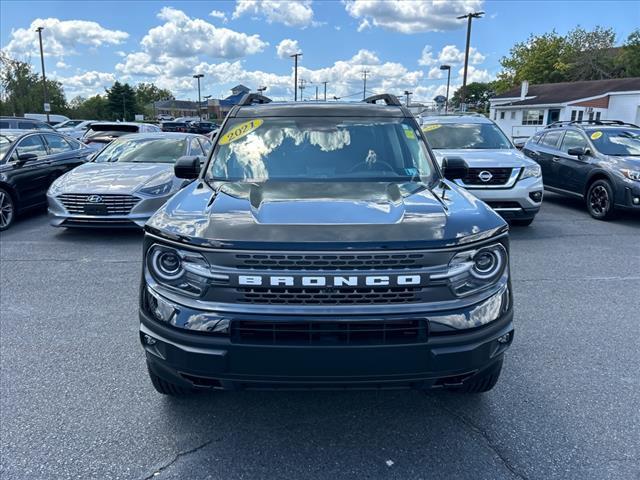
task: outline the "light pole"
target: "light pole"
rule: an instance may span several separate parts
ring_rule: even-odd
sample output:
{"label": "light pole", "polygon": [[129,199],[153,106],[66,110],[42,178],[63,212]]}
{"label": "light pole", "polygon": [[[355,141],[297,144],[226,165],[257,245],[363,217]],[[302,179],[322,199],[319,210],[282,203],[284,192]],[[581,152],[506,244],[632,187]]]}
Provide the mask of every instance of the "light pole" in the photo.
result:
{"label": "light pole", "polygon": [[326,103],[327,97],[327,85],[328,81],[321,82],[324,84],[324,100]]}
{"label": "light pole", "polygon": [[406,97],[406,105],[408,108],[410,103],[409,101],[409,97],[413,93],[405,89],[404,94]]}
{"label": "light pole", "polygon": [[303,91],[306,87],[306,80],[305,80],[301,78],[300,80],[299,87],[298,87],[300,90],[300,101],[303,101]]}
{"label": "light pole", "polygon": [[484,12],[471,12],[465,15],[459,16],[458,15],[457,19],[462,19],[467,18],[467,35],[466,40],[465,59],[464,63],[463,84],[461,89],[460,100],[461,106],[464,112],[465,108],[466,92],[467,73],[468,67],[468,61],[470,46],[470,40],[472,20],[474,18],[481,18]]}
{"label": "light pole", "polygon": [[126,110],[125,97],[125,93],[122,93],[123,111],[123,122],[127,121],[126,120]]}
{"label": "light pole", "polygon": [[293,58],[294,58],[294,101],[297,101],[297,88],[298,80],[297,82],[298,70],[298,57],[302,56],[302,53],[296,53],[289,56]]}
{"label": "light pole", "polygon": [[198,74],[194,74],[193,77],[197,79],[198,89],[198,114],[199,120],[202,120],[202,116],[201,111],[202,107],[201,102],[201,94],[200,83],[200,79],[204,77],[204,74],[200,73]]}
{"label": "light pole", "polygon": [[263,95],[265,90],[268,88],[266,86],[262,86],[258,88],[257,87],[257,91],[258,91],[260,95]]}
{"label": "light pole", "polygon": [[39,43],[41,60],[43,92],[43,96],[44,100],[43,105],[43,109],[46,115],[47,123],[50,121],[49,113],[50,109],[50,106],[48,106],[48,95],[46,83],[46,79],[44,59],[43,51],[42,36],[42,31],[45,27],[39,27],[34,31],[38,32],[39,38]]}
{"label": "light pole", "polygon": [[362,73],[363,75],[363,101],[366,97],[366,86],[367,76],[369,72],[369,71],[365,69]]}
{"label": "light pole", "polygon": [[448,107],[449,93],[450,82],[451,66],[449,65],[441,65],[439,70],[447,70],[447,85],[446,94],[445,109],[445,113],[449,112],[448,111]]}

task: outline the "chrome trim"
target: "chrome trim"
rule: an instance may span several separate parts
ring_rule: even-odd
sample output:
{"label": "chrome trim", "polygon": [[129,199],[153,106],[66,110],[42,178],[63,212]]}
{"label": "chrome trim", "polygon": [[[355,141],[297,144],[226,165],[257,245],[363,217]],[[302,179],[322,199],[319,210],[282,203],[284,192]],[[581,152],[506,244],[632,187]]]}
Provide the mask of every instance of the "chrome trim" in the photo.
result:
{"label": "chrome trim", "polygon": [[513,212],[520,211],[524,210],[520,207],[498,207],[492,209],[497,212],[503,211],[506,212]]}
{"label": "chrome trim", "polygon": [[[460,179],[456,179],[454,182],[458,185],[464,188],[469,190],[480,189],[505,189],[510,188],[514,186],[523,168],[524,167],[513,167],[511,174],[507,182],[501,185],[480,185],[476,184],[472,185],[467,185]],[[486,167],[487,169],[492,168],[502,168],[500,167]],[[472,167],[475,168],[480,168],[478,167]]]}

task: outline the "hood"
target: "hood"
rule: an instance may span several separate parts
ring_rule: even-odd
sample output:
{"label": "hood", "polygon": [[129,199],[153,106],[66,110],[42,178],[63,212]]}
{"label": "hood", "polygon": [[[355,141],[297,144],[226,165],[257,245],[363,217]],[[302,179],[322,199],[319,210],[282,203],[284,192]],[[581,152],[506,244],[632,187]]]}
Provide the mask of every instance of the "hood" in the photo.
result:
{"label": "hood", "polygon": [[163,175],[169,175],[165,172],[173,172],[173,164],[159,163],[127,163],[123,162],[107,163],[94,163],[90,162],[77,167],[60,178],[56,183],[61,193],[131,194],[138,189],[156,177]]}
{"label": "hood", "polygon": [[514,149],[442,149],[434,150],[434,153],[440,165],[444,157],[451,157],[455,156],[463,158],[471,168],[509,167],[514,168],[535,165],[535,163],[518,150]]}
{"label": "hood", "polygon": [[347,248],[359,248],[353,244],[361,244],[363,248],[408,245],[441,246],[458,244],[506,227],[505,222],[482,202],[464,190],[447,181],[439,183],[432,191],[425,184],[268,182],[259,184],[237,183],[215,184],[215,190],[201,180],[192,184],[171,198],[147,223],[147,229],[193,244],[249,248],[268,243],[272,249],[277,245],[308,244],[319,248],[317,244],[329,245],[348,244]]}

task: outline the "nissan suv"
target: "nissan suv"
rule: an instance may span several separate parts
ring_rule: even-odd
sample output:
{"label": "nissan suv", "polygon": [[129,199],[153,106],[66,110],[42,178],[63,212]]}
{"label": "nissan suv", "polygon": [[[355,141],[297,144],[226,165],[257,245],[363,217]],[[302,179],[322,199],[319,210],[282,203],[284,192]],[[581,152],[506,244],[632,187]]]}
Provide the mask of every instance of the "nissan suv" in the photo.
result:
{"label": "nissan suv", "polygon": [[422,127],[427,141],[440,162],[445,158],[462,157],[469,166],[467,175],[454,181],[459,185],[465,188],[476,197],[484,201],[513,225],[527,226],[531,224],[540,208],[543,196],[543,185],[540,167],[520,152],[493,121],[479,114],[454,114],[428,117],[424,118]]}
{"label": "nissan suv", "polygon": [[357,103],[274,103],[260,95],[248,94],[229,112],[204,167],[196,156],[179,158],[174,169],[178,177],[195,180],[161,207],[145,226],[143,271],[140,293],[140,335],[152,383],[160,394],[178,395],[202,389],[441,387],[466,392],[487,392],[497,383],[505,353],[513,339],[513,303],[509,269],[508,225],[498,214],[450,179],[466,177],[468,167],[461,159],[450,159],[439,167],[413,115],[390,94],[378,95]]}
{"label": "nissan suv", "polygon": [[612,218],[621,209],[640,212],[640,126],[619,121],[594,120],[557,122],[537,133],[526,142],[523,152],[541,166],[544,178],[544,188],[550,191],[583,199],[590,214],[595,219],[606,220]]}

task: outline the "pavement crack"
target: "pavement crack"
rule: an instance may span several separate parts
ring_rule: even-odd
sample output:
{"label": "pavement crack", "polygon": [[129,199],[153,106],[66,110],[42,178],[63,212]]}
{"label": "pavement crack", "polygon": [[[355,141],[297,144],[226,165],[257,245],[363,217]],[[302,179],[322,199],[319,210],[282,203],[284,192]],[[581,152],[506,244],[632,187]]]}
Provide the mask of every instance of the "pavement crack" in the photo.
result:
{"label": "pavement crack", "polygon": [[484,441],[486,445],[498,458],[503,464],[513,475],[522,480],[528,480],[528,478],[523,474],[517,471],[516,469],[506,457],[494,443],[486,432],[468,419],[447,406],[441,401],[441,400],[435,399],[440,409],[444,411],[452,417],[460,422],[469,429],[480,436]]}
{"label": "pavement crack", "polygon": [[169,468],[178,461],[182,457],[190,455],[197,452],[211,444],[215,440],[211,439],[189,450],[178,452],[170,461],[163,465],[159,468],[149,475],[143,478],[143,480],[150,480],[158,476],[162,472]]}

